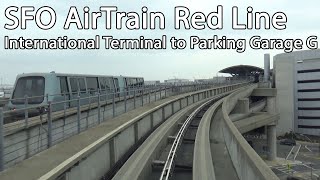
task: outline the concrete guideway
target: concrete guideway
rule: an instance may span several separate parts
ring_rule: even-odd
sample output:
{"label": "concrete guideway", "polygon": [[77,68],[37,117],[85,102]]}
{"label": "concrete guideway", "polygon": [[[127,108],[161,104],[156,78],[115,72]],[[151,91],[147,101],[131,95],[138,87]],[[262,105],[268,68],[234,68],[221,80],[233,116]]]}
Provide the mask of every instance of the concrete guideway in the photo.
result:
{"label": "concrete guideway", "polygon": [[245,133],[258,128],[265,126],[269,124],[275,123],[279,118],[279,114],[258,113],[257,113],[256,113],[251,116],[247,118],[242,119],[238,121],[234,122],[234,124],[237,128],[241,134]]}
{"label": "concrete guideway", "polygon": [[209,180],[216,179],[217,177],[213,161],[213,156],[211,147],[210,136],[211,124],[212,124],[211,120],[221,107],[223,100],[224,99],[221,99],[209,108],[207,112],[204,115],[200,122],[198,131],[197,131],[194,150],[193,165],[193,179]]}
{"label": "concrete guideway", "polygon": [[[259,112],[266,106],[266,102],[265,100],[255,103],[253,107],[248,107],[249,104],[248,105],[249,101],[248,98],[245,98],[241,100],[243,101],[243,100],[247,101],[247,104],[242,104],[244,107],[241,108],[241,110],[245,109],[244,112],[240,112],[229,114],[230,119],[234,122],[250,116],[253,113]],[[237,105],[238,105],[240,100],[239,100]],[[245,107],[246,105],[247,107]]]}
{"label": "concrete guideway", "polygon": [[[251,147],[240,133],[249,131],[265,125],[272,124],[277,120],[278,114],[257,113],[251,114],[253,112],[260,111],[266,104],[266,100],[255,104],[255,106],[250,108],[248,103],[242,103],[249,100],[243,99],[251,95],[252,92],[256,91],[256,85],[252,85],[238,90],[220,101],[211,106],[202,119],[197,133],[195,151],[194,155],[193,176],[193,180],[200,179],[208,180],[215,179],[238,179],[242,180],[253,179],[278,179],[277,177],[253,149]],[[240,108],[236,105],[239,103],[243,105],[240,110],[246,109],[245,113],[239,113],[240,111],[234,108]],[[231,111],[238,113],[239,114],[233,114],[233,124],[229,115]],[[224,148],[230,156],[223,157],[226,152],[225,152]],[[218,113],[222,113],[220,117]],[[231,160],[231,164],[227,162]],[[222,157],[217,157],[217,154]]]}
{"label": "concrete guideway", "polygon": [[[223,113],[223,108],[229,107],[229,113],[235,108],[238,100],[249,96],[256,86],[252,85],[235,92],[231,95],[218,101],[207,110],[200,122],[196,136],[193,157],[192,175],[194,180],[203,179],[203,180],[222,179],[239,179],[243,180],[252,179],[279,179],[258,155],[250,146],[242,136],[236,126],[245,131],[274,123],[278,119],[278,114],[259,113],[255,113],[250,117],[236,121],[237,125],[232,123],[230,119],[226,118]],[[159,155],[161,147],[163,147],[168,136],[172,130],[173,126],[181,121],[182,111],[169,119],[154,132],[130,158],[115,176],[113,180],[124,179],[148,179],[149,175],[153,168],[152,164],[161,164],[161,161],[155,161]],[[266,106],[266,100],[256,104],[256,107],[251,107],[253,113],[258,109],[260,110]],[[234,104],[228,104],[231,97]],[[227,150],[227,157],[224,157],[225,149]],[[217,124],[219,120],[220,126]],[[217,157],[217,155],[222,157]]]}
{"label": "concrete guideway", "polygon": [[251,147],[244,138],[232,122],[229,116],[230,113],[236,105],[238,99],[244,98],[249,96],[256,87],[256,84],[248,87],[241,89],[233,93],[229,96],[225,98],[222,107],[223,118],[224,122],[223,131],[224,138],[226,142],[226,146],[239,178],[241,180],[255,179],[254,180],[260,179],[264,180],[279,179],[266,164],[260,157]]}
{"label": "concrete guideway", "polygon": [[[77,179],[81,177],[85,179],[92,179],[99,178],[105,174],[130,148],[136,142],[140,139],[149,131],[158,124],[169,117],[180,109],[200,100],[223,92],[230,91],[242,85],[238,84],[190,93],[165,99],[151,104],[120,116],[112,120],[103,123],[76,136],[74,136],[31,158],[13,167],[6,170],[0,174],[0,179],[36,179],[40,177],[44,179],[52,179],[63,176],[67,176],[71,179],[73,178]],[[149,112],[145,110],[150,109]],[[73,166],[77,164],[79,166]]]}
{"label": "concrete guideway", "polygon": [[203,100],[196,103],[180,111],[174,115],[170,118],[152,133],[144,143],[139,148],[129,159],[119,171],[113,179],[114,180],[126,179],[137,180],[147,179],[152,170],[152,164],[155,159],[159,156],[161,148],[167,144],[168,138],[169,135],[176,131],[179,122],[186,119],[187,115],[197,108],[201,104],[208,100]]}
{"label": "concrete guideway", "polygon": [[[113,118],[121,114],[132,110],[136,108],[169,96],[175,95],[210,87],[201,85],[197,86],[185,85],[184,86],[168,87],[163,87],[143,88],[142,91],[136,91],[130,93],[124,97],[117,97],[115,96],[106,98],[100,97],[100,103],[97,103],[99,96],[86,97],[79,100],[76,104],[82,104],[82,106],[75,108],[67,108],[63,110],[54,112],[48,111],[39,116],[29,117],[26,109],[19,109],[26,114],[23,120],[22,117],[18,117],[17,121],[12,123],[8,123],[3,126],[3,141],[0,141],[0,149],[3,149],[0,154],[0,171],[16,164],[52,146],[61,142],[70,137],[95,126],[102,122]],[[61,105],[68,102],[55,102],[50,106]],[[31,107],[32,108],[49,107],[49,105],[42,106],[36,105]],[[5,111],[3,116],[10,115],[11,111]],[[84,105],[80,102],[86,102],[86,100],[89,104]],[[12,116],[6,116],[10,118]]]}
{"label": "concrete guideway", "polygon": [[[267,138],[269,149],[268,160],[274,160],[276,156],[276,138],[275,125],[278,118],[275,101],[276,89],[260,87],[269,87],[269,74],[270,64],[269,56],[265,54],[264,83],[251,85],[239,89],[234,92],[222,100],[219,104],[217,103],[211,107],[201,121],[197,137],[199,147],[195,147],[196,152],[194,158],[193,179],[229,179],[252,180],[277,180],[279,179],[249,144],[242,135],[240,131],[245,132],[263,126],[267,125]],[[256,96],[265,97],[267,101],[263,101],[253,104],[253,108],[249,106],[249,96]],[[214,158],[217,154],[224,155],[221,152],[227,151],[229,158]],[[262,109],[266,109],[267,113],[260,114],[255,112],[261,111]],[[230,177],[235,173],[237,177]],[[205,150],[209,147],[211,151]],[[252,112],[257,114],[252,116]],[[227,164],[230,159],[231,164]],[[225,170],[229,167],[229,172]]]}

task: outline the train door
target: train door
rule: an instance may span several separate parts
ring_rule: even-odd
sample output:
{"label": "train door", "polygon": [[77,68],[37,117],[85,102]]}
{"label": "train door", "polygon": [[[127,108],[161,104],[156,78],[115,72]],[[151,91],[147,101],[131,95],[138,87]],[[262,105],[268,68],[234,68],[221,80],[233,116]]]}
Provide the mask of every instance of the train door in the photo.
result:
{"label": "train door", "polygon": [[[66,108],[70,107],[70,101],[69,103],[70,97],[70,93],[68,83],[67,77],[63,76],[65,77],[59,77],[60,85],[60,92],[62,96],[64,101],[68,101],[66,104],[65,102]],[[63,108],[62,106],[61,110]]]}
{"label": "train door", "polygon": [[136,80],[136,89],[138,89],[138,93],[139,95],[142,94],[142,90],[139,80],[139,78],[135,78]]}
{"label": "train door", "polygon": [[71,102],[70,103],[70,107],[74,107],[78,105],[78,101],[77,103],[76,98],[77,100],[79,95],[81,99],[80,101],[80,105],[86,104],[88,103],[88,99],[83,99],[86,97],[88,97],[85,80],[83,77],[68,77],[69,87],[70,100],[74,100]]}
{"label": "train door", "polygon": [[108,95],[108,99],[112,99],[113,95],[112,94],[114,91],[115,90],[114,81],[112,77],[108,77],[107,79],[106,77],[106,86]]}
{"label": "train door", "polygon": [[124,78],[124,90],[126,94],[126,96],[131,95],[129,93],[131,89],[130,88],[130,78]]}
{"label": "train door", "polygon": [[105,101],[107,97],[106,78],[100,77],[98,79],[100,87],[101,101]]}
{"label": "train door", "polygon": [[78,83],[78,91],[81,99],[80,104],[81,102],[81,105],[87,104],[89,103],[89,99],[87,98],[89,95],[87,91],[87,89],[85,79],[84,77],[79,77],[78,79],[77,77]]}
{"label": "train door", "polygon": [[86,80],[87,84],[87,88],[89,95],[89,96],[93,96],[94,97],[90,99],[94,101],[90,101],[92,102],[97,102],[98,99],[97,96],[99,92],[99,88],[98,79],[97,77],[87,77]]}
{"label": "train door", "polygon": [[68,99],[72,100],[74,100],[70,102],[70,107],[76,107],[78,102],[76,101],[75,101],[78,97],[79,93],[78,88],[79,90],[78,86],[78,83],[77,78],[71,77],[66,78],[68,79],[69,89],[70,98]]}
{"label": "train door", "polygon": [[130,78],[130,87],[131,93],[130,91],[131,95],[134,95],[134,92],[133,92],[135,89],[135,78]]}
{"label": "train door", "polygon": [[116,97],[120,97],[120,93],[119,80],[118,78],[114,78],[114,85],[115,87]]}

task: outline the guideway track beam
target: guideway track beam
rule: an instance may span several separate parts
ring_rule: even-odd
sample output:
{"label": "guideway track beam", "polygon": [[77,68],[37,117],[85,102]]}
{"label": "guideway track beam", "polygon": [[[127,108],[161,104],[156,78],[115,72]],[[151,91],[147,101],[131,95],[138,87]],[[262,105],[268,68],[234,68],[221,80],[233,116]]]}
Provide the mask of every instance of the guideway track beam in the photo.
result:
{"label": "guideway track beam", "polygon": [[177,155],[177,151],[181,144],[183,140],[185,134],[191,122],[196,116],[199,112],[215,100],[215,98],[204,103],[194,111],[192,113],[183,124],[181,128],[180,128],[176,137],[172,145],[166,161],[161,174],[160,176],[160,180],[168,180],[171,175],[173,172],[174,166],[174,162],[175,158]]}
{"label": "guideway track beam", "polygon": [[[199,106],[207,100],[202,100],[179,111],[166,121],[153,132],[146,140],[135,152],[122,167],[118,172],[113,179],[114,180],[130,179],[131,180],[147,180],[152,170],[152,164],[157,164],[162,167],[165,163],[165,161],[155,161],[163,148],[167,143],[169,135],[177,131],[177,128],[182,125],[180,122],[185,120],[188,116],[190,114]],[[229,94],[230,92],[214,96],[214,99],[217,100]]]}

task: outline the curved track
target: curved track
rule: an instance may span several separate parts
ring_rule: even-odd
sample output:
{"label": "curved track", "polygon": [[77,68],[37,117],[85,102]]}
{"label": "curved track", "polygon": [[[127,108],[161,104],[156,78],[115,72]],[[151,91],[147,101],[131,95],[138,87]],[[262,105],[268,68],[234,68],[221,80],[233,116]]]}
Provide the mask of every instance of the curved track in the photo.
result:
{"label": "curved track", "polygon": [[129,159],[113,178],[114,180],[121,179],[146,179],[150,180],[157,179],[184,179],[182,180],[192,179],[193,162],[193,158],[195,142],[198,127],[203,116],[209,107],[216,102],[230,93],[231,92],[218,95],[210,99],[203,100],[180,111],[170,118],[154,131],[142,145]]}
{"label": "curved track", "polygon": [[[250,96],[251,92],[256,88],[256,85],[251,85],[226,93],[216,96],[209,100],[203,100],[196,103],[181,110],[168,119],[152,133],[133,155],[129,159],[113,178],[115,180],[125,179],[138,180],[166,180],[170,179],[177,180],[191,180],[238,179],[242,180],[253,179],[269,180],[270,179],[279,179],[271,170],[254,150],[250,146],[243,137],[241,133],[230,119],[229,115],[236,105],[239,99]],[[262,125],[266,125],[271,122],[263,122]],[[187,113],[191,115],[186,117]]]}
{"label": "curved track", "polygon": [[[168,180],[171,176],[173,180],[174,179],[178,179],[183,177],[191,173],[192,167],[192,158],[189,158],[191,153],[193,155],[193,150],[196,133],[201,119],[204,114],[207,110],[210,105],[214,102],[214,98],[204,103],[189,115],[189,116],[183,123],[178,132],[175,136],[174,140],[172,144],[167,144],[171,147],[166,160],[162,169],[161,174],[159,180]],[[175,166],[176,166],[179,167],[175,170]],[[180,166],[180,168],[182,171],[178,170]]]}

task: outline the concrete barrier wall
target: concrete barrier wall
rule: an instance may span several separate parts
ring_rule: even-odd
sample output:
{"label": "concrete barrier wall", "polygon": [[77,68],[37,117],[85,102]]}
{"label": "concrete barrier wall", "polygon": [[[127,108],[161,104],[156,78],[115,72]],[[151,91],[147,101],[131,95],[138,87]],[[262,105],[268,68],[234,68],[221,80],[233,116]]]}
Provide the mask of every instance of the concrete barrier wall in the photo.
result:
{"label": "concrete barrier wall", "polygon": [[200,122],[196,135],[194,150],[193,163],[193,171],[192,169],[193,180],[214,180],[216,179],[215,175],[215,171],[212,159],[210,137],[210,129],[214,115],[221,106],[223,99],[221,99],[209,108],[205,113]]}
{"label": "concrete barrier wall", "polygon": [[[24,122],[18,122],[6,124],[4,128],[5,132],[4,143],[4,162],[5,168],[12,166],[23,160],[28,158],[48,148],[48,133],[47,114],[41,116],[42,120],[41,122],[40,117],[30,118],[29,121],[33,123],[34,119],[40,121],[27,127],[21,127],[20,124],[24,125]],[[78,128],[77,114],[74,113],[64,118],[54,118],[52,124],[52,145],[56,144],[74,135],[78,134]],[[81,117],[80,124],[80,132],[99,124],[98,117],[98,109],[92,103],[92,107],[86,107],[87,110],[82,110],[80,117]],[[100,108],[101,121],[113,118],[113,105],[109,103],[109,104]],[[169,95],[170,92],[165,92],[163,89],[162,93],[158,92],[153,95],[149,94],[144,95],[143,98],[144,104],[163,98],[165,94]],[[142,105],[142,96],[135,98],[135,104],[133,98],[127,100],[126,107],[128,111],[133,109]],[[115,115],[117,116],[125,112],[125,105],[124,101],[115,101]],[[60,113],[58,112],[54,114]]]}
{"label": "concrete barrier wall", "polygon": [[[41,177],[45,179],[54,179],[58,177],[66,179],[75,179],[79,180],[84,179],[98,179],[104,176],[106,172],[108,172],[115,162],[123,156],[125,152],[129,151],[130,148],[134,146],[137,141],[153,130],[148,131],[149,127],[153,126],[154,127],[173,115],[173,109],[180,110],[181,108],[180,103],[183,104],[188,101],[189,105],[194,103],[191,99],[195,98],[195,102],[204,97],[204,96],[208,91],[214,91],[219,88],[221,93],[227,89],[223,87],[200,91],[177,98],[148,111],[133,119],[107,135],[94,142],[88,147],[68,159],[60,165],[54,168],[46,174]],[[82,170],[88,174],[80,177],[80,175],[73,172],[79,172]],[[244,85],[242,84],[238,84],[236,85],[229,85],[234,89]]]}
{"label": "concrete barrier wall", "polygon": [[154,127],[160,124],[163,118],[162,113],[162,109],[160,109],[156,110],[151,116],[153,117],[153,127]]}
{"label": "concrete barrier wall", "polygon": [[225,99],[222,106],[223,120],[223,134],[227,149],[237,173],[240,180],[266,180],[279,179],[265,163],[255,151],[251,147],[243,137],[241,133],[237,129],[229,118],[229,114],[235,106],[238,99],[246,97],[250,95],[255,86],[250,86],[237,91],[233,93]]}
{"label": "concrete barrier wall", "polygon": [[138,139],[142,138],[142,137],[154,127],[150,126],[152,125],[151,120],[151,115],[148,115],[138,122]]}
{"label": "concrete barrier wall", "polygon": [[[110,145],[107,141],[107,143],[103,144],[99,149],[94,152],[84,161],[82,166],[80,166],[77,168],[71,168],[66,177],[66,179],[96,179],[96,174],[105,174],[104,169],[110,169],[110,160],[111,162],[110,155]],[[96,168],[96,166],[101,167],[102,168]],[[91,166],[93,163],[95,166]]]}

